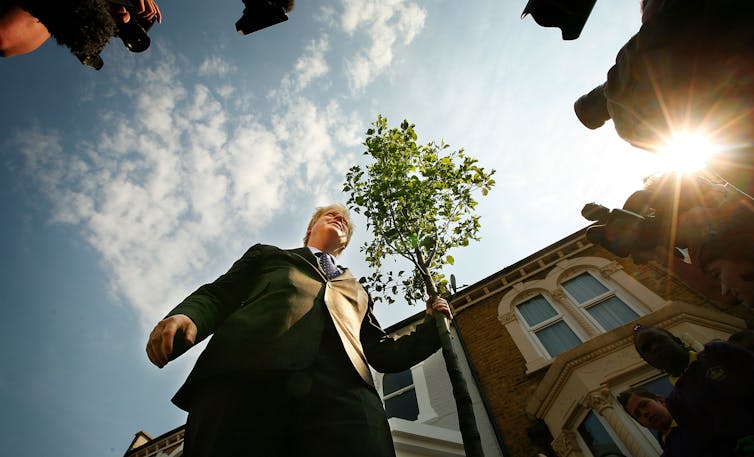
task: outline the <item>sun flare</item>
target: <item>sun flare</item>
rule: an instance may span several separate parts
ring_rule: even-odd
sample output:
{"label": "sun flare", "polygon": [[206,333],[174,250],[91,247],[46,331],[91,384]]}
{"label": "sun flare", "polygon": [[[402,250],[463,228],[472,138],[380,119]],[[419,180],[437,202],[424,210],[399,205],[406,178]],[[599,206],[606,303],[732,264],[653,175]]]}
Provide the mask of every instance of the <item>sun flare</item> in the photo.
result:
{"label": "sun flare", "polygon": [[659,171],[693,172],[704,168],[712,155],[719,151],[719,147],[712,142],[704,133],[683,132],[674,135],[664,146],[658,149],[657,159]]}

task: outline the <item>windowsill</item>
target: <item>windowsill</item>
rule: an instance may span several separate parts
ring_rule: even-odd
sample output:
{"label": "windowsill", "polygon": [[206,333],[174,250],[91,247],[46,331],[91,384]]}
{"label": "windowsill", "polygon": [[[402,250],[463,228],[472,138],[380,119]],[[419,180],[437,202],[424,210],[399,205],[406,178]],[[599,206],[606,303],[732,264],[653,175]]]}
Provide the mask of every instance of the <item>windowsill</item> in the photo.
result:
{"label": "windowsill", "polygon": [[541,357],[528,362],[527,361],[526,368],[526,374],[528,375],[532,374],[549,367],[555,359],[546,359]]}

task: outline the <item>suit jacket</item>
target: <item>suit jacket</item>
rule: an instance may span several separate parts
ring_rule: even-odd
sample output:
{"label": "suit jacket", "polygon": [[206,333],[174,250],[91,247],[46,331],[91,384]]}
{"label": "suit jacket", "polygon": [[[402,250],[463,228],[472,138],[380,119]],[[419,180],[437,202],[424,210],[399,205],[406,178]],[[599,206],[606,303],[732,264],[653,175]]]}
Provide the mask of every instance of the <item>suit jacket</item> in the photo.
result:
{"label": "suit jacket", "polygon": [[304,369],[312,364],[318,353],[320,340],[328,318],[332,320],[350,361],[365,383],[373,385],[367,362],[380,372],[398,372],[409,368],[435,352],[440,346],[439,339],[429,316],[413,333],[396,339],[387,336],[372,313],[372,301],[357,279],[347,269],[339,276],[328,282],[310,248],[283,250],[273,246],[257,244],[251,247],[227,272],[212,283],[203,285],[167,315],[185,314],[196,324],[198,331],[196,341],[200,341],[215,333],[183,385],[172,400],[176,405],[187,410],[192,388],[197,382],[223,374]]}

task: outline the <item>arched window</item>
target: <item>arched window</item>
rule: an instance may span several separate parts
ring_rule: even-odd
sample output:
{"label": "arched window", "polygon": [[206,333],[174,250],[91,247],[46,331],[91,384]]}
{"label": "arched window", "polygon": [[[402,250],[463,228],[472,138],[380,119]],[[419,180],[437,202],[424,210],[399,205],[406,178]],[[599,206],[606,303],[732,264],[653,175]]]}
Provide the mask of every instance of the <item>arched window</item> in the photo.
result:
{"label": "arched window", "polygon": [[584,272],[566,281],[561,284],[572,301],[595,323],[604,331],[609,331],[639,317],[639,313],[632,308],[617,296],[614,291],[588,272]]}
{"label": "arched window", "polygon": [[580,339],[564,319],[562,313],[558,312],[543,295],[538,295],[520,304],[516,308],[529,332],[533,335],[549,356],[553,357],[581,343]]}
{"label": "arched window", "polygon": [[549,270],[544,277],[527,281],[513,282],[502,298],[498,307],[498,319],[509,333],[526,361],[527,374],[548,366],[558,355],[592,338],[612,330],[665,305],[664,300],[625,272],[618,262],[599,257],[577,257],[562,260]]}

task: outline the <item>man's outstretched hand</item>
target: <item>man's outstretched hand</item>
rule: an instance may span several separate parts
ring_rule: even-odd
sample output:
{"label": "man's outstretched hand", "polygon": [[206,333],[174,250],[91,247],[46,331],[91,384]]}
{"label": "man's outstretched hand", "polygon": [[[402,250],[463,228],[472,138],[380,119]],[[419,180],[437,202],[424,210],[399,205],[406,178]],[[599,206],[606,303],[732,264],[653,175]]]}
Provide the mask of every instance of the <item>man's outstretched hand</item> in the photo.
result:
{"label": "man's outstretched hand", "polygon": [[170,361],[170,356],[173,351],[173,344],[177,331],[182,331],[185,346],[190,347],[194,344],[197,332],[197,328],[193,321],[187,316],[182,314],[177,314],[168,317],[159,322],[155,327],[150,334],[146,348],[146,351],[151,362],[160,368],[164,367]]}

